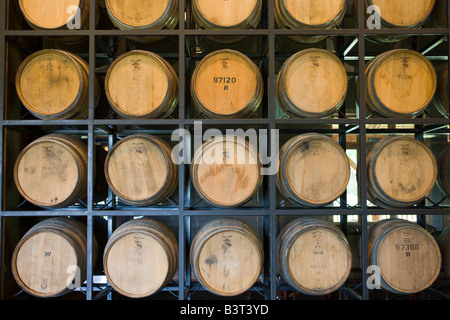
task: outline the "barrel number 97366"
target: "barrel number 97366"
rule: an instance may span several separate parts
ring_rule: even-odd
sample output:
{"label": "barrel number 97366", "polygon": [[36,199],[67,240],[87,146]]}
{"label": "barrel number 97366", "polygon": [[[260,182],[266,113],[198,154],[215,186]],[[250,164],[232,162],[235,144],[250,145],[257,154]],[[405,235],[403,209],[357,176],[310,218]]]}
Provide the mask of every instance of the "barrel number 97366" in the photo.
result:
{"label": "barrel number 97366", "polygon": [[395,247],[397,251],[404,251],[406,255],[406,257],[410,257],[412,251],[418,251],[419,249],[419,244],[415,244],[405,243],[403,244],[396,244]]}

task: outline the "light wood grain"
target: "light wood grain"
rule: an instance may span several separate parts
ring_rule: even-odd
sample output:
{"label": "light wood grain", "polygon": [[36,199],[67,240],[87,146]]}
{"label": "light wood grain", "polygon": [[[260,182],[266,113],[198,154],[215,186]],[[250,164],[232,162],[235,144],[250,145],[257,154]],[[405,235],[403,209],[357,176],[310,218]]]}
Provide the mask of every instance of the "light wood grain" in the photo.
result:
{"label": "light wood grain", "polygon": [[246,117],[260,106],[263,93],[263,82],[261,74],[255,63],[250,60],[247,56],[237,51],[225,49],[211,53],[204,58],[200,62],[196,67],[191,82],[191,94],[195,107],[205,116],[212,118],[227,118]]}
{"label": "light wood grain", "polygon": [[301,218],[293,221],[284,227],[277,238],[278,270],[285,281],[299,291],[309,295],[322,295],[337,291],[347,279],[350,273],[352,262],[351,250],[347,240],[343,233],[335,226],[330,222],[316,218]]}
{"label": "light wood grain", "polygon": [[437,83],[437,76],[434,67],[426,57],[415,51],[406,49],[399,49],[386,52],[376,57],[366,68],[366,99],[369,109],[385,117],[414,117],[420,114],[425,110],[432,100],[436,91]]}
{"label": "light wood grain", "polygon": [[320,49],[306,49],[295,54],[285,61],[279,73],[277,81],[277,98],[281,106],[288,114],[299,117],[326,117],[331,115],[339,109],[345,100],[348,86],[347,75],[344,65],[335,55],[328,51]]}
{"label": "light wood grain", "polygon": [[[16,89],[18,96],[23,104],[31,114],[41,119],[61,119],[87,117],[89,104],[88,97],[88,89],[89,68],[87,63],[77,56],[66,51],[50,49],[44,49],[28,56],[20,65],[16,75]],[[97,79],[95,76],[95,105],[97,105],[99,97],[99,91]]]}
{"label": "light wood grain", "polygon": [[[379,28],[417,29],[422,27],[430,16],[435,4],[435,0],[416,0],[406,3],[402,0],[364,0],[364,8],[365,20],[369,22],[369,28],[375,17],[374,9],[369,10],[369,6],[377,6],[379,9]],[[366,39],[379,43],[393,43],[401,41],[410,37],[408,34],[391,34],[387,35],[379,34],[373,34],[371,35],[366,35]],[[357,0],[353,0],[353,15],[356,22],[358,13],[358,7],[361,1]],[[363,26],[367,28],[368,26]]]}
{"label": "light wood grain", "polygon": [[89,13],[89,5],[86,1],[74,0],[20,0],[19,2],[20,8],[29,25],[36,29],[66,29],[69,22],[73,20],[76,13],[76,10],[68,10],[72,7],[79,7],[81,24],[84,25],[88,19]]}
{"label": "light wood grain", "polygon": [[258,0],[194,0],[192,3],[192,12],[194,20],[202,27],[208,29],[220,29],[225,28],[242,29],[256,26],[260,19],[262,3],[262,1]]}
{"label": "light wood grain", "polygon": [[380,7],[380,14],[383,21],[386,25],[394,27],[407,27],[416,26],[424,22],[425,20],[430,14],[435,4],[435,0],[410,0],[407,4],[402,0],[367,0],[366,2],[368,6],[373,5]]}
{"label": "light wood grain", "polygon": [[350,166],[348,158],[341,146],[329,137],[319,134],[312,133],[300,135],[291,139],[283,145],[280,151],[280,157],[279,168],[276,181],[278,187],[284,196],[298,205],[310,207],[320,207],[332,202],[340,196],[346,189],[350,175]]}
{"label": "light wood grain", "polygon": [[126,30],[141,29],[161,29],[165,27],[172,29],[174,28],[178,21],[178,1],[170,0],[151,1],[135,0],[129,0],[125,1],[119,0],[106,0],[105,4],[111,21],[120,29]]}
{"label": "light wood grain", "polygon": [[65,135],[48,135],[35,140],[26,147],[17,158],[14,169],[14,173],[15,183],[19,191],[25,199],[38,206],[49,208],[63,207],[73,203],[79,198],[83,198],[86,196],[87,162],[87,147],[81,143],[78,139]]}
{"label": "light wood grain", "polygon": [[[14,251],[12,261],[12,270],[16,281],[28,294],[42,298],[61,296],[71,291],[75,287],[69,287],[69,285],[78,281],[78,285],[82,284],[86,278],[86,255],[87,251],[86,230],[86,226],[80,222],[72,219],[64,218],[51,218],[43,221],[32,227],[24,236],[17,245]],[[97,253],[97,243],[94,235],[93,240],[93,264],[95,265]],[[75,274],[75,267],[77,267],[79,273]]]}
{"label": "light wood grain", "polygon": [[39,113],[48,114],[58,113],[69,107],[75,101],[82,91],[82,87],[83,75],[80,67],[67,55],[56,51],[45,54],[41,54],[26,62],[26,66],[21,71],[19,81],[19,88],[24,100],[30,108],[35,108],[39,110]]}
{"label": "light wood grain", "polygon": [[262,271],[263,251],[262,244],[250,226],[239,220],[230,218],[223,218],[221,219],[215,219],[205,224],[199,231],[194,238],[191,246],[190,257],[194,273],[202,285],[211,292],[223,296],[235,296],[249,290],[254,284]]}
{"label": "light wood grain", "polygon": [[145,134],[134,134],[123,139],[119,142],[115,144],[108,154],[105,163],[105,176],[108,183],[115,194],[123,201],[129,204],[144,206],[152,204],[165,199],[172,194],[177,184],[177,171],[176,166],[171,160],[171,149],[164,141],[157,137]]}
{"label": "light wood grain", "polygon": [[[275,23],[277,28],[284,29],[334,29],[340,24],[344,17],[347,5],[345,0],[286,0],[275,0]],[[306,36],[289,36],[289,38],[295,41],[306,44],[316,43],[325,39],[327,35],[312,36],[308,35]]]}
{"label": "light wood grain", "polygon": [[293,18],[303,25],[313,27],[317,26],[318,27],[323,26],[328,24],[342,14],[342,11],[345,6],[345,0],[283,0],[279,0],[282,4],[290,15]]}
{"label": "light wood grain", "polygon": [[205,143],[195,154],[192,161],[191,172],[191,180],[195,189],[206,202],[212,205],[222,207],[234,207],[242,205],[252,198],[258,189],[262,181],[260,173],[261,165],[257,153],[251,145],[240,138],[225,137],[215,139]]}
{"label": "light wood grain", "polygon": [[142,219],[130,220],[122,225],[114,231],[105,247],[104,256],[104,269],[108,280],[116,291],[130,298],[141,298],[149,296],[158,292],[172,279],[178,265],[178,247],[176,238],[170,230],[163,224],[153,219],[147,218],[140,218]]}
{"label": "light wood grain", "polygon": [[373,225],[369,231],[369,253],[370,264],[376,265],[380,268],[381,278],[381,286],[387,290],[396,293],[416,293],[424,290],[433,284],[440,272],[441,268],[441,257],[438,245],[434,239],[427,231],[416,224],[408,221],[397,219],[384,220]]}
{"label": "light wood grain", "polygon": [[121,117],[128,118],[164,118],[170,115],[178,104],[178,77],[173,68],[166,60],[155,54],[147,51],[137,50],[120,55],[109,68],[105,80],[105,91],[109,102],[111,106]]}
{"label": "light wood grain", "polygon": [[410,137],[397,136],[381,139],[371,147],[367,156],[368,190],[373,202],[381,206],[402,207],[409,207],[419,202],[424,199],[434,186],[437,178],[437,162],[435,157],[431,150],[423,143]]}

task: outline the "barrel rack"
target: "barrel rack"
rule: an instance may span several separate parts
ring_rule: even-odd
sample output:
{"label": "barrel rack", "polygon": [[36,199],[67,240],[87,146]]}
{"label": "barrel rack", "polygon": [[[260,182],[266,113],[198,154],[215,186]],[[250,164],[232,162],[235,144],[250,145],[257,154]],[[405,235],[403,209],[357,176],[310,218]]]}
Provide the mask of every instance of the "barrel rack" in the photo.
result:
{"label": "barrel rack", "polygon": [[[160,293],[169,293],[166,297],[179,300],[196,299],[196,293],[203,290],[191,277],[189,262],[189,244],[196,230],[205,218],[213,216],[235,216],[249,221],[258,227],[265,249],[264,274],[251,291],[256,293],[252,298],[271,300],[283,298],[283,293],[292,290],[278,277],[276,262],[276,239],[279,226],[284,220],[302,216],[340,216],[340,229],[347,234],[349,230],[348,215],[359,216],[362,248],[367,247],[368,215],[415,215],[419,224],[426,227],[426,216],[450,216],[450,200],[437,189],[422,203],[410,209],[384,209],[371,206],[367,200],[365,156],[373,137],[389,134],[409,134],[420,140],[431,141],[440,148],[450,141],[450,120],[431,111],[418,118],[410,119],[379,118],[367,112],[364,97],[365,77],[357,77],[364,72],[365,64],[376,55],[396,45],[409,46],[424,54],[436,65],[448,64],[450,27],[442,28],[427,27],[411,30],[388,29],[372,30],[365,29],[364,6],[360,5],[357,19],[353,19],[349,9],[341,28],[334,30],[278,30],[274,24],[274,0],[263,0],[262,22],[259,29],[233,31],[233,35],[245,36],[256,46],[242,51],[256,61],[262,72],[265,84],[265,92],[260,114],[244,119],[206,119],[194,114],[189,91],[190,78],[195,64],[207,53],[198,49],[198,41],[210,35],[230,35],[228,30],[196,30],[190,14],[190,0],[179,2],[180,22],[174,30],[141,31],[126,31],[113,29],[103,9],[96,27],[95,0],[91,0],[90,28],[86,30],[31,30],[20,15],[17,0],[0,1],[0,116],[1,172],[0,225],[3,273],[0,282],[2,299],[23,298],[24,293],[12,294],[10,287],[14,285],[9,275],[10,253],[7,248],[15,244],[8,236],[14,226],[25,228],[19,221],[33,221],[39,217],[72,216],[87,219],[88,241],[87,280],[78,299],[119,299],[105,283],[97,283],[93,269],[92,244],[95,217],[107,217],[109,236],[115,228],[115,223],[134,216],[149,216],[166,221],[178,237],[179,253],[178,277]],[[187,129],[193,133],[195,122],[201,120],[204,128],[235,128],[280,129],[280,146],[287,137],[313,130],[335,136],[344,150],[351,144],[357,150],[360,172],[358,184],[358,205],[347,205],[347,192],[342,195],[338,204],[316,209],[300,208],[287,204],[278,194],[274,176],[265,176],[261,190],[256,199],[245,206],[235,209],[219,209],[203,205],[195,196],[189,182],[189,165],[179,165],[179,187],[173,196],[162,204],[143,208],[133,207],[114,202],[111,190],[101,204],[94,197],[94,156],[97,145],[111,147],[119,139],[134,132],[146,132],[160,136],[169,142],[174,129]],[[121,119],[109,112],[103,115],[99,111],[108,110],[106,98],[102,95],[99,107],[94,110],[94,75],[98,76],[101,83],[107,67],[117,56],[126,36],[139,36],[166,35],[170,41],[167,47],[159,47],[159,54],[173,64],[179,76],[179,107],[172,116],[166,119],[133,120]],[[19,105],[14,95],[13,63],[41,47],[44,37],[72,36],[74,32],[84,38],[85,46],[76,47],[77,53],[89,62],[89,116],[85,119],[57,120],[39,120],[12,107]],[[15,199],[11,167],[14,161],[15,143],[26,136],[35,137],[52,132],[64,132],[81,137],[88,144],[88,186],[86,199],[72,207],[55,210],[40,209]],[[275,79],[281,63],[303,46],[292,47],[284,42],[287,35],[329,35],[330,38],[319,44],[334,51],[349,67],[350,88],[348,98],[338,114],[328,119],[290,119],[278,114],[275,96]],[[354,281],[343,286],[339,291],[339,296],[327,297],[334,299],[378,299],[367,286],[368,273],[360,272]],[[378,45],[364,39],[367,34],[404,34],[411,35],[406,44]],[[422,298],[449,299],[439,288],[432,287],[422,294]],[[368,252],[365,248],[361,251],[362,271],[368,268]],[[448,276],[442,280],[447,289],[450,284]],[[356,77],[360,82],[359,92],[355,89]],[[394,298],[406,299],[409,297],[389,295]],[[21,235],[27,230],[20,230]]]}

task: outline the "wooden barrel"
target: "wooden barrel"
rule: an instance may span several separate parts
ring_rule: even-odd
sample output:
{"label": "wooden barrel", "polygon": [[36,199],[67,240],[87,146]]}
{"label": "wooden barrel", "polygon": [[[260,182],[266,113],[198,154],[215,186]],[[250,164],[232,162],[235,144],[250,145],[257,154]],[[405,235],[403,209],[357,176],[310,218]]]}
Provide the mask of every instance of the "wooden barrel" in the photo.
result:
{"label": "wooden barrel", "polygon": [[[61,296],[68,293],[83,284],[86,279],[87,257],[87,234],[85,224],[74,219],[58,217],[47,219],[33,226],[23,237],[16,246],[12,258],[12,273],[19,286],[26,292],[37,297],[44,298]],[[93,261],[92,265],[95,265],[98,250],[95,236],[93,236],[92,243]]]}
{"label": "wooden barrel", "polygon": [[450,116],[449,89],[450,91],[449,84],[448,63],[446,63],[444,69],[439,73],[437,87],[434,101],[436,108],[444,117],[449,118]]}
{"label": "wooden barrel", "polygon": [[352,265],[351,249],[345,236],[340,229],[331,222],[317,218],[300,218],[291,222],[284,227],[277,238],[277,253],[278,271],[285,281],[296,290],[309,295],[323,295],[331,293],[339,289],[346,281],[350,273]]}
{"label": "wooden barrel", "polygon": [[442,266],[446,273],[450,276],[450,226],[447,226],[440,234],[438,238],[438,244],[440,249],[442,260]]}
{"label": "wooden barrel", "polygon": [[199,282],[209,291],[215,294],[223,296],[236,296],[249,290],[255,283],[260,275],[262,270],[264,253],[262,244],[257,236],[249,225],[237,219],[231,218],[220,218],[207,222],[198,232],[193,239],[190,250],[190,260],[192,271]]}
{"label": "wooden barrel", "polygon": [[253,146],[243,139],[238,137],[223,137],[221,138],[216,138],[205,143],[196,152],[192,160],[191,171],[191,181],[196,191],[205,202],[211,205],[224,208],[237,207],[244,204],[250,200],[258,190],[262,182],[262,178],[260,174],[262,166],[257,153]]}
{"label": "wooden barrel", "polygon": [[72,204],[78,200],[86,197],[87,175],[87,147],[77,138],[64,134],[51,134],[38,138],[32,142],[22,150],[15,163],[14,172],[14,178],[17,188],[23,197],[30,202],[38,206],[45,208],[60,208]]}
{"label": "wooden barrel", "polygon": [[333,54],[327,50],[319,49],[307,49],[298,52],[285,61],[278,75],[276,90],[276,95],[279,103],[283,110],[290,115],[296,117],[307,117],[321,118],[330,116],[337,111],[341,107],[345,100],[348,86],[347,75],[344,64]]}
{"label": "wooden barrel", "polygon": [[369,199],[374,203],[385,208],[405,208],[410,207],[422,201],[435,185],[437,177],[437,162],[435,157],[431,150],[422,142],[413,138],[405,136],[393,136],[378,140],[369,150],[366,158],[367,172],[367,187]]}
{"label": "wooden barrel", "polygon": [[[326,30],[333,29],[339,26],[343,19],[347,8],[346,0],[275,0],[275,23],[277,27],[281,29],[308,30]],[[319,42],[327,37],[326,35],[312,36],[290,36],[288,37],[298,42],[307,44]]]}
{"label": "wooden barrel", "polygon": [[[261,19],[262,4],[262,0],[233,0],[229,1],[215,0],[195,0],[191,2],[192,12],[192,17],[199,28],[206,29],[224,29],[228,30],[239,29],[256,29]],[[210,37],[219,42],[235,42],[243,38],[245,36],[220,36],[216,37]]]}
{"label": "wooden barrel", "polygon": [[89,20],[90,2],[86,0],[42,0],[38,1],[34,0],[19,0],[20,8],[28,24],[34,29],[69,29],[73,28],[73,21],[76,17],[77,14],[79,14],[80,29],[85,29],[89,28]]}
{"label": "wooden barrel", "polygon": [[104,270],[108,280],[111,285],[116,291],[125,296],[133,298],[139,298],[146,297],[158,292],[167,285],[174,275],[177,270],[178,264],[178,246],[176,238],[170,229],[160,222],[149,218],[140,218],[142,219],[131,220],[121,225],[113,232],[106,245],[104,252]]}
{"label": "wooden barrel", "polygon": [[[66,51],[50,49],[44,49],[36,52],[27,57],[21,64],[16,74],[16,89],[18,96],[23,104],[31,114],[41,119],[50,120],[54,119],[81,118],[87,118],[89,107],[88,83],[89,77],[89,68],[87,63],[77,56]],[[95,104],[98,104],[99,94],[99,88],[96,78],[95,87]]]}
{"label": "wooden barrel", "polygon": [[399,49],[386,52],[379,55],[368,64],[365,71],[366,83],[366,102],[368,109],[384,117],[399,118],[411,118],[420,115],[425,110],[432,100],[435,94],[437,85],[437,76],[434,67],[428,59],[417,51],[406,49]]}
{"label": "wooden barrel", "polygon": [[145,134],[135,134],[122,139],[116,143],[108,153],[105,162],[104,170],[106,179],[109,186],[119,199],[128,204],[139,206],[147,206],[163,200],[172,194],[176,188],[178,173],[177,165],[172,162],[171,155],[171,148],[166,142],[156,136]]}
{"label": "wooden barrel", "polygon": [[277,174],[276,181],[279,190],[287,199],[298,205],[308,207],[319,207],[327,205],[337,199],[346,189],[350,176],[350,163],[346,154],[342,147],[330,137],[321,134],[313,133],[299,135],[291,139],[283,145],[280,151],[279,169]]}
{"label": "wooden barrel", "polygon": [[441,267],[441,256],[438,245],[432,236],[424,229],[415,223],[400,219],[389,219],[377,222],[369,228],[368,253],[369,261],[369,265],[374,265],[380,267],[380,283],[382,288],[391,292],[403,294],[420,292],[431,286],[440,273]]}
{"label": "wooden barrel", "polygon": [[[147,1],[137,0],[129,0],[125,1],[119,0],[106,0],[105,2],[108,15],[112,23],[118,28],[122,30],[151,30],[174,29],[178,23],[179,15],[178,0]],[[127,37],[138,42],[153,42],[161,39],[165,37],[156,36],[131,37]]]}
{"label": "wooden barrel", "polygon": [[178,77],[172,66],[163,58],[151,52],[140,50],[134,50],[121,55],[112,63],[108,70],[105,80],[105,90],[108,101],[114,111],[123,118],[141,119],[139,118],[165,118],[170,115],[178,104]]}
{"label": "wooden barrel", "polygon": [[[411,29],[411,32],[421,27],[429,17],[435,4],[435,0],[410,0],[406,5],[404,0],[364,0],[365,21],[375,14],[373,10],[366,10],[371,6],[377,6],[379,9],[379,20],[381,28],[407,29]],[[396,42],[408,38],[410,35],[371,35],[366,37],[370,40],[377,42],[385,43]],[[358,17],[358,4],[359,0],[353,0],[353,9],[354,17]]]}
{"label": "wooden barrel", "polygon": [[439,155],[437,159],[438,170],[437,183],[440,189],[446,196],[450,197],[450,146],[447,146]]}
{"label": "wooden barrel", "polygon": [[196,67],[191,80],[191,94],[194,105],[204,116],[211,118],[231,118],[246,117],[257,110],[261,104],[263,93],[263,81],[261,73],[255,63],[245,55],[235,50],[223,49],[209,54],[204,58],[200,62]]}

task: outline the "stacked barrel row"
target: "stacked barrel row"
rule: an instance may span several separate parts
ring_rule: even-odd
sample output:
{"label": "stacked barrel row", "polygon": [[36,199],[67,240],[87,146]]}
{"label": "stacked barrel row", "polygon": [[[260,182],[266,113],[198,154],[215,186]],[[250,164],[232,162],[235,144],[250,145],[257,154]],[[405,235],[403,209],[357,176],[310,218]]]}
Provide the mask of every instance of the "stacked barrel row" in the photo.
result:
{"label": "stacked barrel row", "polygon": [[[155,294],[170,284],[178,270],[179,249],[177,236],[165,225],[155,219],[141,218],[119,225],[103,247],[99,247],[94,235],[93,249],[94,266],[99,252],[108,282],[119,293],[130,298],[140,298]],[[338,227],[324,219],[303,217],[288,223],[277,233],[276,258],[277,272],[290,287],[306,295],[325,295],[340,289],[346,282],[354,259],[347,238]],[[220,296],[235,296],[247,291],[268,273],[264,268],[266,243],[250,225],[238,219],[213,217],[196,232],[189,244],[189,262],[193,275],[205,289]],[[17,245],[12,261],[13,274],[18,284],[28,293],[40,297],[60,296],[83,283],[86,278],[87,253],[86,226],[73,219],[58,218],[46,220],[30,229]],[[396,136],[380,139],[367,151],[367,191],[370,201],[384,208],[408,208],[422,201],[436,184],[450,197],[450,148],[437,157],[423,142],[409,137]],[[368,112],[386,118],[412,118],[422,115],[433,102],[444,118],[449,116],[447,67],[439,75],[426,57],[413,50],[393,50],[375,57],[360,74],[366,78],[365,98]],[[394,219],[374,224],[369,231],[369,264],[380,267],[379,279],[383,288],[394,293],[419,293],[434,283],[442,267],[449,273],[449,233],[447,227],[437,243],[424,229],[413,223]],[[17,188],[25,199],[42,208],[64,208],[86,196],[88,158],[86,145],[72,136],[52,133],[30,143],[17,158],[14,175]],[[299,207],[323,207],[338,199],[346,189],[350,174],[350,164],[344,149],[326,134],[310,133],[291,137],[279,150],[276,184],[281,195]],[[43,50],[30,55],[19,68],[16,80],[17,93],[25,108],[35,117],[47,120],[88,118],[88,92],[89,66],[76,55],[63,50]],[[116,57],[107,71],[104,86],[109,105],[119,117],[130,119],[160,119],[172,116],[179,102],[178,76],[172,64],[151,51],[135,50]],[[123,138],[110,149],[102,172],[110,188],[121,201],[131,206],[150,206],[171,196],[178,187],[178,169],[171,146],[159,137],[138,133]],[[208,53],[196,66],[190,81],[190,96],[195,109],[206,118],[231,119],[253,116],[261,107],[266,82],[256,64],[241,52],[227,49]],[[249,202],[261,188],[263,164],[254,145],[238,137],[217,137],[204,143],[191,159],[190,176],[193,188],[208,205],[224,208],[240,207]],[[293,118],[327,118],[337,113],[345,102],[348,91],[347,75],[344,63],[330,51],[312,48],[297,52],[284,62],[276,80],[276,101],[287,115]],[[348,1],[305,1],[275,0],[275,25],[281,29],[334,29],[341,25]],[[179,17],[178,0],[136,5],[136,1],[105,0],[107,13],[116,28],[124,30],[149,30],[176,29]],[[197,27],[207,29],[244,29],[261,27],[262,1],[222,1],[219,9],[209,0],[193,0],[192,16]],[[402,12],[402,1],[364,1],[365,7],[380,6],[382,28],[404,28],[412,31],[423,26],[427,18],[438,27],[446,24],[439,12],[447,12],[444,1],[412,1],[408,12]],[[62,18],[44,11],[48,7],[36,5],[36,1],[18,0],[26,20],[34,29],[64,29],[74,17]],[[89,2],[81,2],[81,28],[89,28]],[[313,44],[327,36],[296,36],[288,37],[301,44]],[[378,34],[367,37],[373,42],[393,42],[401,38]],[[241,40],[242,36],[217,36],[210,39],[226,44]],[[132,40],[151,42],[160,39],[154,36],[129,36]],[[100,96],[98,81],[95,76],[95,107]],[[65,12],[58,3],[54,7],[55,12]],[[355,18],[358,9],[354,1]]]}
{"label": "stacked barrel row", "polygon": [[[366,102],[369,113],[391,118],[412,118],[421,115],[431,104],[435,104],[443,116],[448,116],[448,72],[446,68],[437,76],[434,66],[426,57],[414,50],[398,49],[381,54],[368,64],[365,71],[366,85]],[[66,51],[49,49],[36,52],[25,59],[19,68],[16,78],[17,95],[30,113],[41,119],[60,119],[88,117],[88,67],[85,61]],[[154,53],[142,50],[134,50],[121,55],[109,66],[104,85],[107,99],[114,112],[122,118],[136,119],[165,118],[171,115],[178,104],[178,77],[174,69],[165,59]],[[264,90],[264,80],[257,65],[245,55],[235,50],[223,49],[208,54],[196,67],[192,76],[190,92],[193,104],[199,113],[208,118],[244,118],[255,114],[261,106]],[[276,98],[281,108],[291,117],[314,118],[325,118],[334,115],[345,102],[348,90],[347,74],[343,63],[331,52],[321,49],[306,49],[298,52],[285,61],[278,75],[276,87]],[[95,90],[95,105],[101,93],[96,79]]]}
{"label": "stacked barrel row", "polygon": [[[274,4],[275,27],[282,29],[309,30],[315,29],[328,30],[339,28],[347,11],[348,1],[344,0],[327,1],[323,0],[276,0]],[[389,28],[404,29],[413,31],[422,27],[429,19],[429,24],[435,27],[446,27],[447,2],[443,0],[412,1],[407,8],[401,0],[388,1],[374,0],[364,0],[364,11],[367,19],[376,12],[380,18],[377,22],[377,28]],[[126,30],[149,30],[176,29],[179,19],[179,0],[169,0],[157,3],[147,3],[135,0],[125,2],[117,0],[102,1],[102,7],[106,8],[109,19],[117,29]],[[261,27],[263,7],[262,0],[252,0],[213,2],[205,0],[192,0],[190,11],[196,28],[229,30],[257,28]],[[19,0],[20,8],[26,21],[31,28],[40,30],[45,29],[74,29],[74,18],[78,29],[89,29],[89,20],[90,3],[82,1],[78,2],[56,1],[53,6],[42,6],[31,0]],[[370,35],[371,40],[383,42],[395,42],[408,37],[407,35],[390,36]],[[291,36],[294,40],[303,43],[313,43],[323,40],[326,36]],[[358,22],[358,0],[352,1],[354,22]],[[241,37],[228,35],[216,38],[226,42],[235,41]],[[96,1],[97,21],[99,9]]]}
{"label": "stacked barrel row", "polygon": [[[109,283],[118,293],[131,298],[147,297],[160,291],[172,281],[178,269],[179,252],[177,237],[165,224],[150,218],[140,218],[127,221],[115,229],[102,249],[93,235],[93,267],[99,258],[103,263],[103,269]],[[46,219],[32,227],[17,244],[12,260],[12,269],[15,280],[27,293],[41,298],[61,296],[81,286],[86,279],[87,252],[86,227],[79,219],[61,217]],[[306,217],[296,219],[286,224],[278,234],[276,250],[277,271],[284,281],[294,289],[308,295],[325,295],[337,291],[346,283],[352,267],[352,250],[344,233],[332,223],[324,219]],[[261,281],[264,273],[264,243],[249,224],[239,219],[223,217],[209,219],[197,232],[191,241],[189,261],[194,278],[211,293],[222,296],[234,296],[244,293]],[[449,228],[441,233],[438,242],[424,229],[415,223],[399,219],[388,219],[373,224],[369,230],[369,264],[378,266],[380,271],[376,280],[384,289],[391,292],[403,294],[420,292],[431,286],[438,276],[442,268],[449,273]]]}
{"label": "stacked barrel row", "polygon": [[[449,179],[448,171],[450,149],[446,149],[437,159],[429,148],[419,140],[404,136],[381,138],[371,147],[367,155],[367,188],[369,200],[380,207],[389,208],[409,208],[423,201],[436,184],[448,195]],[[87,181],[87,146],[77,138],[66,134],[50,134],[36,139],[21,152],[14,167],[14,177],[17,188],[26,200],[37,206],[45,208],[64,208],[86,197]],[[347,188],[350,175],[350,162],[343,148],[331,138],[322,134],[312,133],[295,136],[285,143],[280,150],[276,175],[276,182],[279,190],[286,199],[301,207],[323,207],[338,199]],[[171,196],[178,187],[178,158],[166,141],[156,136],[137,133],[126,137],[115,144],[106,157],[103,173],[110,188],[121,201],[132,206],[147,206],[163,201]],[[201,198],[211,206],[230,208],[243,206],[259,191],[263,178],[260,157],[254,146],[239,136],[213,138],[202,145],[193,156],[190,175],[192,185]],[[95,171],[97,175],[103,174]]]}
{"label": "stacked barrel row", "polygon": [[[417,52],[405,50],[383,53],[367,66],[366,72],[367,86],[367,104],[370,110],[384,117],[415,117],[424,112],[434,96],[437,88],[436,103],[438,110],[445,116],[449,115],[447,73],[444,67],[438,82],[432,65]],[[177,104],[177,81],[175,72],[165,60],[152,54],[135,52],[119,57],[111,66],[105,86],[110,104],[117,114],[126,118],[156,118],[169,116]],[[197,68],[192,80],[191,93],[192,99],[199,112],[207,117],[220,118],[246,117],[259,108],[264,84],[258,69],[250,60],[236,52],[211,53]],[[277,96],[281,106],[287,114],[297,117],[327,117],[339,109],[345,98],[347,86],[345,70],[339,60],[323,51],[298,53],[287,61],[280,72],[277,88]],[[69,57],[53,56],[53,60],[47,61],[48,55],[38,56],[33,61],[29,61],[26,72],[18,77],[19,93],[24,105],[37,117],[59,119],[82,114],[86,106],[86,72],[84,63],[78,67],[75,60],[68,64]],[[276,0],[275,5],[275,21],[279,28],[304,30],[337,28],[343,20],[347,4],[346,0],[326,1]],[[215,2],[199,0],[192,2],[192,14],[198,28],[231,30],[257,28],[261,19],[262,5],[260,0]],[[178,1],[174,0],[156,4],[144,4],[111,0],[105,2],[108,15],[116,28],[124,30],[147,30],[174,29],[178,21]],[[421,27],[428,19],[435,25],[446,23],[441,16],[446,8],[446,1],[416,1],[405,8],[402,1],[364,1],[365,9],[374,7],[378,8],[380,27],[414,30]],[[55,6],[40,6],[29,0],[20,0],[19,4],[27,22],[35,29],[65,29],[75,13],[57,7],[67,5],[64,1]],[[44,87],[49,82],[35,82],[34,73],[42,70],[44,62],[56,66],[66,63],[64,71],[71,75],[72,90],[65,90],[69,82],[58,82],[60,95],[49,104],[50,96],[40,98],[36,97],[40,85]],[[89,5],[83,2],[80,11],[81,27],[88,26]],[[305,35],[290,37],[305,43],[317,42],[326,36],[310,37]],[[381,42],[398,41],[398,37],[387,37],[377,34],[368,38]],[[220,61],[229,60],[227,71],[220,67]],[[358,12],[358,1],[354,1],[354,13]],[[151,71],[155,72],[151,78],[142,76]],[[29,88],[30,83],[34,83],[37,88]],[[48,65],[46,73],[52,70]],[[78,59],[69,54],[71,59]],[[240,76],[235,75],[238,69]],[[327,73],[323,70],[334,70]]]}
{"label": "stacked barrel row", "polygon": [[[411,118],[421,115],[434,98],[445,116],[448,76],[442,75],[438,78],[432,64],[421,54],[412,50],[393,50],[377,56],[366,68],[366,103],[370,111],[385,117]],[[16,81],[17,93],[23,104],[33,115],[43,119],[63,119],[75,116],[86,116],[88,67],[85,62],[70,53],[58,50],[45,50],[34,53],[23,62],[18,71]],[[106,96],[113,110],[121,117],[136,119],[169,117],[178,104],[178,81],[176,72],[168,62],[154,53],[140,50],[126,53],[115,59],[108,70],[105,80]],[[191,96],[193,104],[201,114],[211,118],[232,118],[247,117],[260,108],[263,96],[264,80],[256,64],[242,53],[232,50],[220,50],[208,54],[196,67],[191,80]],[[344,103],[348,89],[347,76],[343,63],[331,52],[320,49],[306,49],[295,54],[285,61],[278,75],[275,97],[283,110],[292,117],[320,118],[333,116]],[[280,191],[292,202],[305,206],[323,206],[335,200],[345,189],[348,179],[348,161],[338,146],[326,148],[332,142],[317,135],[310,137],[302,136],[289,141],[281,150],[277,181]],[[252,197],[259,188],[261,181],[258,169],[261,165],[251,146],[242,147],[238,150],[252,155],[252,166],[237,167],[201,164],[201,156],[195,155],[191,173],[193,186],[205,201],[213,205],[226,207],[242,205]],[[448,157],[443,156],[438,178],[434,156],[419,142],[412,143],[425,153],[427,183],[418,190],[410,179],[409,169],[395,171],[404,173],[395,181],[389,181],[390,186],[383,186],[379,176],[387,167],[396,168],[408,156],[412,164],[422,161],[411,152],[399,151],[398,147],[392,149],[403,157],[395,163],[381,164],[376,149],[369,153],[369,192],[373,201],[380,205],[399,207],[411,206],[423,200],[436,180],[448,195],[448,177],[446,170]],[[175,190],[176,168],[168,163],[169,147],[158,141],[164,150],[159,167],[138,171],[139,166],[126,167],[113,161],[129,161],[118,159],[124,148],[115,147],[105,166],[105,176],[117,196],[129,204],[144,205],[154,203],[168,196]],[[31,199],[25,187],[37,176],[34,171],[19,162],[27,160],[24,153],[19,159],[15,172],[18,188],[26,199]],[[234,178],[223,184],[224,176],[207,174],[219,168],[228,168]],[[204,148],[219,149],[228,157],[231,152],[218,141],[206,143]],[[145,154],[138,147],[127,155],[135,161],[144,161]],[[378,143],[377,147],[387,151],[386,145],[394,145],[397,139],[390,139],[384,144]],[[291,4],[281,5],[277,17],[292,8]],[[45,196],[51,196],[52,207],[63,197],[49,193]],[[136,180],[134,190],[130,182],[120,177],[134,177],[127,180]],[[323,149],[313,154],[309,146]],[[330,159],[335,159],[333,168],[327,167]],[[95,89],[96,103],[99,95],[97,83]],[[248,183],[244,186],[238,182],[245,178]],[[79,166],[79,176],[83,176],[83,166]],[[164,167],[162,175],[154,174]],[[409,194],[408,189],[416,190],[414,195]],[[339,172],[339,179],[334,179],[335,172]],[[39,197],[46,191],[39,189]],[[235,140],[236,147],[243,144]],[[211,188],[212,184],[223,188]],[[230,159],[238,160],[233,154]]]}

